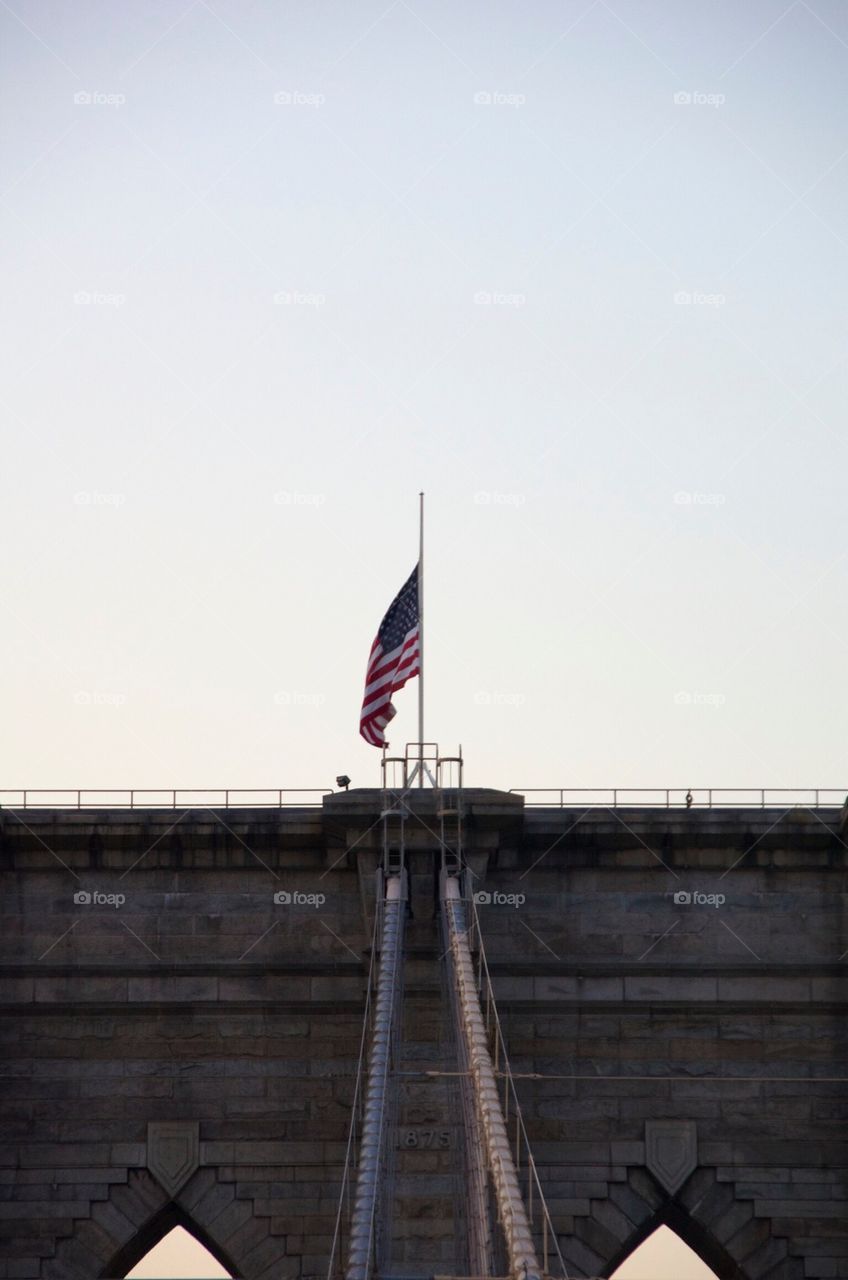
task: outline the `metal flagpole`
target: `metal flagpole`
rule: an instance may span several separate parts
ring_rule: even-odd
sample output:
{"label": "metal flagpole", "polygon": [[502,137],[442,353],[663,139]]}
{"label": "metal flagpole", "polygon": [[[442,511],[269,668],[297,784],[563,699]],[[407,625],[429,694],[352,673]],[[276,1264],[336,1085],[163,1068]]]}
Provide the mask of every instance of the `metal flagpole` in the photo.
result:
{"label": "metal flagpole", "polygon": [[423,580],[424,554],[424,494],[422,490],[419,494],[419,544],[418,589],[419,645],[418,726],[419,754],[419,788],[424,786],[424,759],[423,755],[424,739],[424,655],[423,632],[423,603],[424,599]]}

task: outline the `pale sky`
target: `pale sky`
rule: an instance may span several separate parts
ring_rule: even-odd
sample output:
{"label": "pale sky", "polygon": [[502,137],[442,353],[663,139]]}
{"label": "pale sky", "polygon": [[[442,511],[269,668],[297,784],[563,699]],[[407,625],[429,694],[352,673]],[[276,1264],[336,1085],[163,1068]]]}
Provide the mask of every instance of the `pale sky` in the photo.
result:
{"label": "pale sky", "polygon": [[127,1274],[127,1280],[227,1280],[229,1274],[198,1241],[181,1227],[175,1227]]}
{"label": "pale sky", "polygon": [[[20,0],[2,8],[3,305],[4,527],[2,786],[326,786],[342,771],[360,785],[377,784],[379,755],[357,736],[366,655],[382,615],[417,559],[417,490],[427,490],[425,735],[450,753],[463,744],[469,782],[498,786],[843,786],[842,692],[846,651],[845,404],[848,8],[834,0],[492,2],[428,0],[245,4],[243,0],[149,0],[143,5]],[[398,695],[392,747],[417,738],[415,686]]]}

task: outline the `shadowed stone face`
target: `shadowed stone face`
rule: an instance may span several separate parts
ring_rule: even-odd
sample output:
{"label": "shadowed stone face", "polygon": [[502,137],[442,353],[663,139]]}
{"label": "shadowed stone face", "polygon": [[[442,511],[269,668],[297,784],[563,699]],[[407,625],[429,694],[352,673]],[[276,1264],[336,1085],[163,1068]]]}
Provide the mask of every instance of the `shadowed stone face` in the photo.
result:
{"label": "shadowed stone face", "polygon": [[[249,1280],[326,1274],[347,1144],[362,1024],[381,840],[379,791],[330,796],[322,809],[196,811],[26,811],[26,826],[0,811],[0,979],[4,1065],[0,1279],[69,1280],[124,1274],[167,1227],[187,1225],[231,1273]],[[464,851],[525,1122],[564,1258],[573,1275],[604,1275],[659,1221],[667,1221],[722,1277],[796,1280],[840,1274],[848,1160],[839,1119],[845,1107],[845,848],[835,811],[709,810],[525,810],[519,796],[468,788],[463,796]],[[411,906],[406,931],[403,1031],[392,1134],[395,1174],[389,1253],[394,1274],[464,1274],[463,1208],[464,1130],[450,1075],[456,1060],[443,991],[435,874],[441,860],[436,796],[415,795],[405,829]]]}

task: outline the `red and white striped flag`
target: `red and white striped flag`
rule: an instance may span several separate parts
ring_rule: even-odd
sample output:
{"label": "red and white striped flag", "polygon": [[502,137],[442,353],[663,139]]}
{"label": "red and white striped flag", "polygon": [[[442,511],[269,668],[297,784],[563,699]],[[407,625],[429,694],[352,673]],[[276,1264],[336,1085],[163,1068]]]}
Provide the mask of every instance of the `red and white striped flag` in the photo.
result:
{"label": "red and white striped flag", "polygon": [[419,564],[412,573],[390,606],[381,623],[370,653],[366,677],[364,698],[360,715],[360,735],[370,744],[381,748],[387,745],[383,730],[396,713],[390,697],[410,679],[420,674],[419,585]]}

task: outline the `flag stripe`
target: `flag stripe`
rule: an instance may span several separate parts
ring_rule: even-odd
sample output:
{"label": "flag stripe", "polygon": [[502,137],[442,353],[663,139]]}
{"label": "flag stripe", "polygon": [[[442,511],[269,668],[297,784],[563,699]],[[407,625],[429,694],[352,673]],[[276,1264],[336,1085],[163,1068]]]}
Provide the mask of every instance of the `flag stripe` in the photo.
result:
{"label": "flag stripe", "polygon": [[390,661],[383,662],[382,657],[378,660],[381,664],[377,670],[369,669],[366,678],[366,695],[389,679],[403,666],[408,664],[410,660],[418,660],[418,639],[417,632],[406,643],[396,658]]}
{"label": "flag stripe", "polygon": [[363,708],[377,700],[381,703],[390,698],[392,693],[403,687],[407,680],[418,674],[417,664],[414,670],[410,669],[418,660],[417,650],[407,657],[403,662],[398,664],[392,673],[379,682],[367,687],[363,702]]}
{"label": "flag stripe", "polygon": [[360,735],[370,744],[379,747],[387,746],[383,730],[396,713],[390,697],[410,679],[420,674],[418,594],[418,565],[391,604],[381,623],[369,654],[363,701],[360,716]]}

